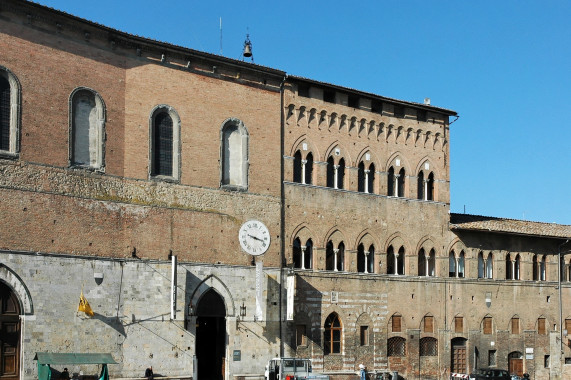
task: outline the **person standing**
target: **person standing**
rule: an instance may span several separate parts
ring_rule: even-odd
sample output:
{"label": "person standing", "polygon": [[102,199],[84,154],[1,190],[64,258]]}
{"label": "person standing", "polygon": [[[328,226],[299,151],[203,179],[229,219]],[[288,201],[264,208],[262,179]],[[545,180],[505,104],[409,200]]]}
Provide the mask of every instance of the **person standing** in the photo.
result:
{"label": "person standing", "polygon": [[366,380],[366,368],[363,364],[359,364],[360,374],[360,380]]}

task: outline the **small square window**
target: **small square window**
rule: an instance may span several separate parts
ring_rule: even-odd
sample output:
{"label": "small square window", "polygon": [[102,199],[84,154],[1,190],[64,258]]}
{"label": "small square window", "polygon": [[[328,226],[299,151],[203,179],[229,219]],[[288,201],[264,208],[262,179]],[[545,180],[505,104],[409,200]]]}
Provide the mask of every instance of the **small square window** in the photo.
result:
{"label": "small square window", "polygon": [[323,93],[323,99],[325,102],[334,103],[335,103],[335,91],[328,90],[324,90]]}
{"label": "small square window", "polygon": [[563,363],[567,365],[571,364],[571,357],[565,357],[565,362]]}
{"label": "small square window", "polygon": [[304,83],[300,83],[299,85],[298,83],[298,95],[301,96],[305,97],[309,97],[309,91],[310,87],[309,85]]}
{"label": "small square window", "polygon": [[380,114],[382,114],[383,106],[382,102],[377,100],[372,100],[372,102],[371,109],[372,107],[372,112]]}
{"label": "small square window", "polygon": [[493,367],[496,366],[496,350],[489,350],[488,353],[488,365],[489,367]]}

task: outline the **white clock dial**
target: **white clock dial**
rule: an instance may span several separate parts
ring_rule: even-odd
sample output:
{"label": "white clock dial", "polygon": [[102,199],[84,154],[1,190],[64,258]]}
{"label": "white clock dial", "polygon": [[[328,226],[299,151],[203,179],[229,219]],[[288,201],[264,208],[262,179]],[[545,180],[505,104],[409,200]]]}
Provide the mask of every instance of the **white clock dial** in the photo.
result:
{"label": "white clock dial", "polygon": [[242,225],[239,231],[239,239],[242,249],[249,254],[256,256],[265,253],[269,247],[271,238],[268,228],[261,222],[257,220],[249,220]]}

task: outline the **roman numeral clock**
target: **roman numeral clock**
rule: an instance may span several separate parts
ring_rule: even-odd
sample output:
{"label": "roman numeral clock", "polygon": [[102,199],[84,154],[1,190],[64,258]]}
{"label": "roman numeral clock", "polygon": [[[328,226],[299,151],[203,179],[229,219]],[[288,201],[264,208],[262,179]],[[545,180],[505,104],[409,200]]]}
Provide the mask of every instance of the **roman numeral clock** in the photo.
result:
{"label": "roman numeral clock", "polygon": [[256,256],[264,254],[270,246],[270,234],[268,228],[261,221],[255,220],[249,220],[242,225],[239,231],[239,239],[242,249],[248,254]]}

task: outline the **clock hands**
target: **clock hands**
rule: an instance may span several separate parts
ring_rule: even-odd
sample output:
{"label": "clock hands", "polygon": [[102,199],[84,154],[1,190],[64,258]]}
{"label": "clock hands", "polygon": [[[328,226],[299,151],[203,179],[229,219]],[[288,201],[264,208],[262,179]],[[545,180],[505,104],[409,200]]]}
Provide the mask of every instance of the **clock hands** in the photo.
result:
{"label": "clock hands", "polygon": [[249,234],[248,235],[248,236],[256,240],[263,242],[263,240],[253,235]]}

